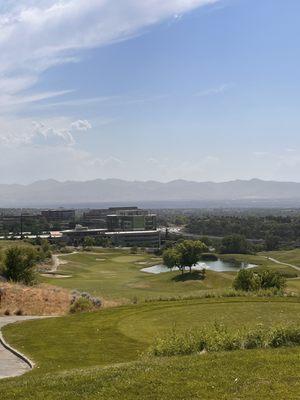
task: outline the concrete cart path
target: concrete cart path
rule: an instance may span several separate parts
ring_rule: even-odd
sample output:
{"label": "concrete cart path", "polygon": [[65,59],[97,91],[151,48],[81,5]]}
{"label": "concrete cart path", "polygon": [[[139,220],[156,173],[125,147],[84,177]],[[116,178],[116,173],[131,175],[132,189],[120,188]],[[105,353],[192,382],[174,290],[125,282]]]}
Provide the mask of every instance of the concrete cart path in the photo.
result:
{"label": "concrete cart path", "polygon": [[[24,361],[8,350],[0,343],[0,379],[18,376],[23,374],[31,369],[29,365]],[[14,316],[13,316],[7,317],[0,317],[0,331],[6,325],[13,323],[18,322],[35,319],[38,319],[39,317]]]}
{"label": "concrete cart path", "polygon": [[264,257],[271,261],[277,264],[278,264],[290,267],[298,271],[300,271],[300,267],[287,263],[279,261],[279,260],[269,257]]}

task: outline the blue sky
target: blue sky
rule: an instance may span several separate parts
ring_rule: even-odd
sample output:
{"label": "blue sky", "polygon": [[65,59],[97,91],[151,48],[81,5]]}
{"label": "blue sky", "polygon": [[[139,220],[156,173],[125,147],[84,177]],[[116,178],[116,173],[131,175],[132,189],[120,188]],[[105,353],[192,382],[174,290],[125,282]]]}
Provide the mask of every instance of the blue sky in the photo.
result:
{"label": "blue sky", "polygon": [[0,164],[2,183],[28,183],[39,179],[82,180],[101,178],[118,178],[132,180],[161,180],[186,179],[199,181],[261,178],[267,179],[299,181],[300,154],[299,79],[300,69],[299,26],[300,2],[296,0],[150,0],[143,2],[136,0],[8,0],[0,8]]}

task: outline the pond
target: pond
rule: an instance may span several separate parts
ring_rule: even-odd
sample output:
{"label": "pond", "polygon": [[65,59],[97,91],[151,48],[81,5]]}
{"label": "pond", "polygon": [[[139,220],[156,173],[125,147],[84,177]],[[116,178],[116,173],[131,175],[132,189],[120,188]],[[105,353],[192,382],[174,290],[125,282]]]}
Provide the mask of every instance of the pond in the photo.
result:
{"label": "pond", "polygon": [[[256,265],[247,263],[241,263],[238,265],[231,262],[224,261],[220,260],[212,261],[200,262],[191,269],[196,270],[203,270],[201,269],[211,270],[217,272],[236,272],[242,269],[247,269],[256,267]],[[170,269],[163,265],[155,265],[155,266],[143,268],[141,271],[146,273],[155,274],[165,273],[170,271]],[[179,269],[177,268],[173,268],[173,272]]]}

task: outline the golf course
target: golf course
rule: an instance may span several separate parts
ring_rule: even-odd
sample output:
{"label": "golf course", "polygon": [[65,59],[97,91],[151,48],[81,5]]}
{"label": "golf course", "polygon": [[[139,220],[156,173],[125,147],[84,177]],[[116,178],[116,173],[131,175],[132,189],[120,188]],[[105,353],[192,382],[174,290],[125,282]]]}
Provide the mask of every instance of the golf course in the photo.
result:
{"label": "golf course", "polygon": [[[106,300],[106,306],[96,312],[84,313],[24,322],[6,326],[1,330],[7,342],[35,362],[35,368],[21,377],[0,380],[1,399],[121,399],[168,399],[173,397],[183,399],[270,399],[270,392],[275,398],[298,399],[300,388],[300,347],[256,348],[244,350],[210,352],[168,357],[156,357],[148,355],[148,350],[158,339],[172,334],[198,330],[219,323],[234,334],[242,330],[269,329],[286,325],[300,326],[300,299],[297,294],[291,295],[292,287],[298,288],[298,278],[287,279],[286,296],[233,296],[222,294],[230,291],[236,273],[207,271],[205,279],[199,279],[196,273],[181,275],[179,270],[155,275],[140,271],[145,267],[159,264],[163,261],[158,257],[142,252],[131,254],[128,250],[112,249],[95,249],[89,252],[80,252],[61,256],[62,263],[56,272],[69,277],[41,277],[41,281],[72,290],[85,291]],[[258,269],[276,268],[290,273],[293,268],[269,261],[267,256],[283,262],[300,265],[300,250],[292,253],[280,254],[239,255],[234,257],[239,261],[256,264]]]}

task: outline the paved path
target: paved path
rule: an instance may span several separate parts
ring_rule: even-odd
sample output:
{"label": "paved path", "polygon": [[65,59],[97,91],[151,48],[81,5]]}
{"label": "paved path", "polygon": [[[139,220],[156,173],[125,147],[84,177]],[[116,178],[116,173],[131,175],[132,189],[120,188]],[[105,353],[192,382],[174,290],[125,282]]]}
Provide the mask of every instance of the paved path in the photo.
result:
{"label": "paved path", "polygon": [[[30,366],[18,357],[8,350],[0,343],[0,379],[17,376],[21,375],[30,370]],[[10,316],[12,317],[0,317],[0,330],[6,325],[11,323],[23,321],[32,319],[36,319],[40,317],[38,317]]]}
{"label": "paved path", "polygon": [[286,263],[280,261],[270,257],[265,257],[269,260],[277,264],[284,265],[284,266],[288,266],[298,271],[300,271],[300,267],[290,264]]}

